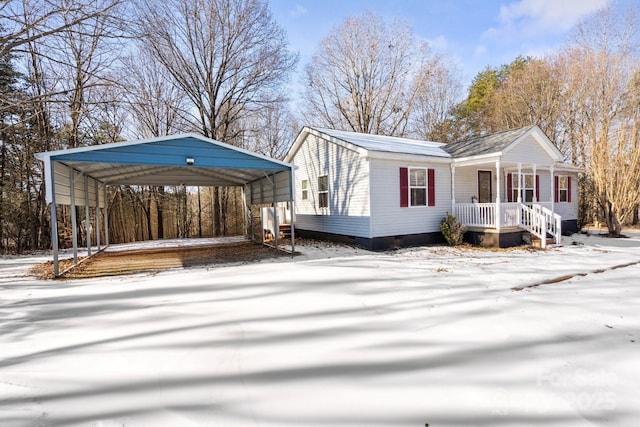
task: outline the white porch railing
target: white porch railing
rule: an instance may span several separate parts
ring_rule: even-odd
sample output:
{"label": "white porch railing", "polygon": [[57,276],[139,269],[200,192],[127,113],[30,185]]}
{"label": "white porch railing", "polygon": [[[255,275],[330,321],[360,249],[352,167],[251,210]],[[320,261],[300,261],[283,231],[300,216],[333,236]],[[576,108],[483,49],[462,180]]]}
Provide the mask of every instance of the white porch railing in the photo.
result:
{"label": "white porch railing", "polygon": [[496,219],[500,218],[500,227],[511,227],[516,226],[526,230],[540,238],[542,247],[546,247],[546,240],[547,234],[551,235],[555,243],[559,244],[561,240],[561,217],[543,205],[551,205],[551,203],[543,203],[528,204],[509,202],[500,204],[500,211],[497,216],[497,205],[493,203],[471,203],[455,204],[455,215],[459,222],[467,226],[487,228],[497,228]]}
{"label": "white porch railing", "polygon": [[491,228],[496,228],[495,220],[496,204],[492,203],[466,203],[464,204],[456,204],[455,206],[456,210],[455,215],[458,221],[459,222],[467,226]]}

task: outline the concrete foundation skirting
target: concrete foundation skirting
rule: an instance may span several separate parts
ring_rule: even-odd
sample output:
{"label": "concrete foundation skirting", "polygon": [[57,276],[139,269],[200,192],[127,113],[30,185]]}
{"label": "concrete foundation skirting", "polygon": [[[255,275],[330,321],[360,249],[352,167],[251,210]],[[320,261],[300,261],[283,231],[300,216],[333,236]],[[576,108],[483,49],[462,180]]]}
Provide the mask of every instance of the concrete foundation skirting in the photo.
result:
{"label": "concrete foundation skirting", "polygon": [[509,229],[498,232],[495,230],[468,230],[464,236],[464,241],[475,246],[487,247],[504,248],[518,246],[523,244],[522,235],[523,231],[520,229]]}
{"label": "concrete foundation skirting", "polygon": [[390,236],[368,238],[336,234],[302,229],[296,228],[296,236],[303,238],[322,240],[351,244],[373,251],[381,251],[406,247],[439,244],[445,243],[441,232],[412,234],[408,235]]}

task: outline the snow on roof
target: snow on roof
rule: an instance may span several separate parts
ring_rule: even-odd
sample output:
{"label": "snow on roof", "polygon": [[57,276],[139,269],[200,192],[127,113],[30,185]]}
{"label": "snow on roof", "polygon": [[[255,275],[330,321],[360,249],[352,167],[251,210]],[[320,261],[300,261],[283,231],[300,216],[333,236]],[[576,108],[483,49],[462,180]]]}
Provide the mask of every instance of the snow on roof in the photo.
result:
{"label": "snow on roof", "polygon": [[436,142],[416,140],[412,139],[360,133],[355,132],[343,131],[313,127],[316,131],[329,136],[357,146],[370,151],[423,155],[449,158],[451,155],[441,148],[446,144]]}

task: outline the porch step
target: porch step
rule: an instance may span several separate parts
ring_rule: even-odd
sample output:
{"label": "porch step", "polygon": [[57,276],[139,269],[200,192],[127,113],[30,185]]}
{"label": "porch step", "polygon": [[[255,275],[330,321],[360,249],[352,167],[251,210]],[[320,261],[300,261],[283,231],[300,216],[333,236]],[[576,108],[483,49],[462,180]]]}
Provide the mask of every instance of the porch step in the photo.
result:
{"label": "porch step", "polygon": [[291,236],[291,225],[289,224],[281,224],[280,226],[279,224],[280,238],[290,238]]}
{"label": "porch step", "polygon": [[[541,243],[541,239],[537,236],[527,232],[526,232],[522,234],[522,236],[523,242],[528,245],[534,246],[535,247],[540,248],[542,247]],[[546,242],[546,246],[553,245],[555,240],[551,237],[547,237]]]}

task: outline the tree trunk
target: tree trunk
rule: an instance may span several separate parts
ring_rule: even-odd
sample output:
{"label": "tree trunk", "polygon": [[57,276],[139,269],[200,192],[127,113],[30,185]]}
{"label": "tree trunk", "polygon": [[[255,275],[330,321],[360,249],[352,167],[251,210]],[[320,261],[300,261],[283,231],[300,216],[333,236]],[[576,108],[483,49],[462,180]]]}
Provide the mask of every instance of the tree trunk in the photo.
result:
{"label": "tree trunk", "polygon": [[220,198],[220,188],[215,186],[214,191],[214,223],[215,225],[214,234],[216,237],[221,235],[221,231]]}
{"label": "tree trunk", "polygon": [[155,193],[154,191],[155,197],[156,206],[157,226],[157,239],[164,239],[163,213],[164,191],[164,187],[157,187]]}
{"label": "tree trunk", "polygon": [[198,235],[201,239],[203,237],[202,226],[202,218],[201,197],[201,193],[199,185],[197,188],[197,192],[198,212]]}

